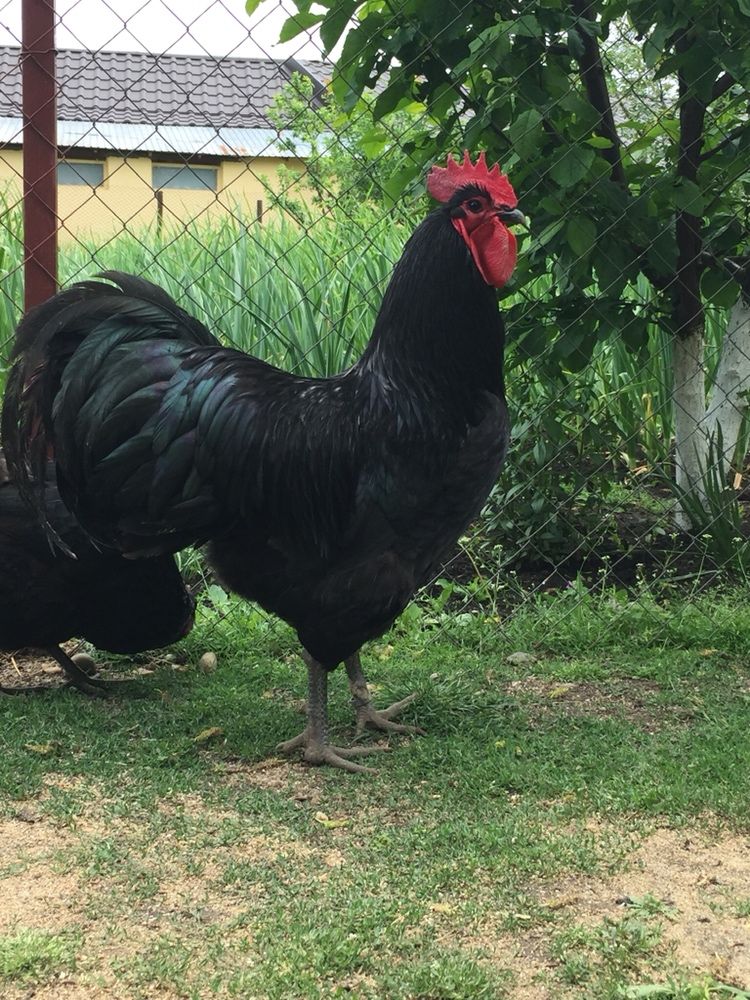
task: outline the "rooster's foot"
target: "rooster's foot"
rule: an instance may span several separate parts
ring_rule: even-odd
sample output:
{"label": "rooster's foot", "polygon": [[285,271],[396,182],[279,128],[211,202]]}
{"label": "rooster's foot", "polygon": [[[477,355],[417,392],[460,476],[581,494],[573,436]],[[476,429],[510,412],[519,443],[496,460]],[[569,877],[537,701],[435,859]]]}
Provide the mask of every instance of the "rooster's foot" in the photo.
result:
{"label": "rooster's foot", "polygon": [[366,729],[370,729],[399,734],[425,735],[425,730],[419,726],[395,723],[391,720],[416,699],[417,695],[413,694],[379,711],[370,701],[364,704],[353,698],[357,718],[356,729],[357,736],[362,735]]}
{"label": "rooster's foot", "polygon": [[355,654],[345,661],[352,697],[357,719],[356,732],[358,737],[368,728],[392,733],[403,734],[424,735],[425,730],[418,726],[395,723],[391,720],[417,698],[417,694],[412,694],[380,711],[373,706],[368,685],[362,669],[359,654]]}
{"label": "rooster's foot", "polygon": [[308,726],[303,732],[293,739],[280,743],[276,748],[279,753],[289,753],[299,749],[303,749],[303,759],[308,763],[314,765],[331,765],[355,773],[374,773],[374,769],[353,762],[352,758],[360,757],[374,753],[387,751],[389,747],[357,747],[349,748],[336,746],[322,741]]}
{"label": "rooster's foot", "polygon": [[372,773],[373,769],[356,763],[352,759],[375,753],[386,751],[390,748],[378,746],[345,748],[332,745],[328,741],[327,714],[327,687],[328,671],[305,650],[303,656],[308,668],[307,726],[301,734],[294,738],[278,745],[277,750],[282,753],[288,753],[298,749],[303,749],[303,758],[308,764],[333,766],[353,773]]}

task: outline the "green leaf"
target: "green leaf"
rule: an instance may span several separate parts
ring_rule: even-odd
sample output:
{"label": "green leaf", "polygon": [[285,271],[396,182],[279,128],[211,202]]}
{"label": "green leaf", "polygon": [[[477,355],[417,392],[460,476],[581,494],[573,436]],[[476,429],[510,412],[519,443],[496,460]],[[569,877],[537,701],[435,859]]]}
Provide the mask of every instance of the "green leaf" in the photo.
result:
{"label": "green leaf", "polygon": [[643,149],[649,148],[655,143],[656,136],[652,134],[642,135],[627,146],[626,152],[630,154]]}
{"label": "green leaf", "polygon": [[406,165],[392,175],[384,184],[384,195],[394,204],[398,202],[407,186],[421,171],[421,164],[409,160]]}
{"label": "green leaf", "polygon": [[591,251],[596,241],[597,231],[595,223],[587,216],[576,214],[569,218],[566,228],[566,237],[569,245],[575,254],[582,257]]}
{"label": "green leaf", "polygon": [[740,294],[740,286],[724,272],[717,268],[710,268],[705,271],[701,279],[701,294],[706,301],[719,308],[729,308],[735,304]]}
{"label": "green leaf", "polygon": [[390,83],[378,96],[373,108],[373,115],[375,119],[380,119],[391,113],[404,98],[410,96],[409,89],[409,81],[400,74],[394,73]]}
{"label": "green leaf", "polygon": [[360,145],[363,151],[368,157],[375,158],[382,152],[386,145],[388,137],[381,129],[374,127],[363,134],[360,140]]}
{"label": "green leaf", "polygon": [[623,316],[621,322],[620,335],[626,346],[635,352],[648,342],[648,323],[645,317],[640,315],[633,315],[626,318]]}
{"label": "green leaf", "polygon": [[657,237],[648,245],[646,254],[649,265],[660,275],[665,276],[672,275],[677,262],[675,238],[671,227],[661,231]]}
{"label": "green leaf", "polygon": [[546,213],[553,216],[560,216],[565,214],[566,210],[564,205],[559,199],[549,196],[545,196],[539,203],[539,207]]}
{"label": "green leaf", "polygon": [[576,27],[572,27],[568,30],[567,37],[567,44],[569,52],[574,58],[579,59],[585,54],[585,46],[581,32]]}
{"label": "green leaf", "polygon": [[674,185],[672,196],[672,203],[679,209],[693,215],[700,216],[705,208],[705,199],[697,184],[692,181],[683,179]]}
{"label": "green leaf", "polygon": [[515,33],[520,36],[531,37],[535,38],[543,36],[543,31],[536,16],[529,14],[520,14],[515,18],[514,23]]}
{"label": "green leaf", "polygon": [[330,52],[338,41],[350,21],[357,6],[358,0],[337,0],[330,11],[325,16],[320,31],[321,39],[324,45],[326,53]]}
{"label": "green leaf", "polygon": [[587,144],[595,148],[602,149],[610,148],[613,146],[613,142],[609,139],[602,136],[594,135],[585,140]]}
{"label": "green leaf", "polygon": [[429,113],[437,121],[444,119],[458,98],[455,87],[448,82],[437,87],[434,91],[429,102]]}
{"label": "green leaf", "polygon": [[336,829],[344,827],[350,823],[350,819],[345,817],[334,819],[329,818],[327,814],[319,811],[315,813],[314,820],[326,829]]}
{"label": "green leaf", "polygon": [[596,156],[594,149],[571,146],[566,149],[553,164],[550,170],[550,177],[563,188],[573,187],[587,176]]}
{"label": "green leaf", "polygon": [[30,752],[43,757],[52,756],[58,753],[63,745],[58,741],[54,740],[43,744],[30,743],[24,744],[24,749]]}
{"label": "green leaf", "polygon": [[246,0],[245,8],[248,15],[253,15],[260,5],[263,0]]}
{"label": "green leaf", "polygon": [[629,987],[624,995],[625,1000],[656,1000],[669,1000],[675,995],[671,985],[667,984],[652,984]]}
{"label": "green leaf", "polygon": [[542,143],[543,135],[541,124],[542,116],[540,112],[533,108],[519,114],[515,121],[511,124],[508,130],[514,151],[522,160],[532,157]]}
{"label": "green leaf", "polygon": [[661,24],[656,27],[652,33],[647,39],[643,48],[643,56],[645,64],[648,68],[652,68],[660,59],[664,50],[665,43],[674,31],[672,24]]}
{"label": "green leaf", "polygon": [[376,11],[361,19],[357,27],[348,32],[332,83],[334,94],[345,111],[350,111],[354,108],[370,78],[370,74],[378,52],[377,46],[381,31],[386,22],[385,17]]}
{"label": "green leaf", "polygon": [[535,242],[537,248],[542,249],[553,240],[562,229],[565,224],[565,219],[558,219],[546,226],[544,230],[540,233]]}
{"label": "green leaf", "polygon": [[304,31],[319,23],[322,19],[323,15],[303,12],[299,12],[289,17],[282,27],[279,36],[279,42],[286,42],[291,40]]}
{"label": "green leaf", "polygon": [[688,50],[679,56],[679,66],[682,78],[690,94],[699,96],[703,101],[710,101],[714,81],[718,76],[722,67],[713,45],[704,38],[695,38]]}
{"label": "green leaf", "polygon": [[224,731],[221,727],[213,726],[202,730],[197,735],[193,737],[193,741],[198,747],[203,747],[224,737]]}

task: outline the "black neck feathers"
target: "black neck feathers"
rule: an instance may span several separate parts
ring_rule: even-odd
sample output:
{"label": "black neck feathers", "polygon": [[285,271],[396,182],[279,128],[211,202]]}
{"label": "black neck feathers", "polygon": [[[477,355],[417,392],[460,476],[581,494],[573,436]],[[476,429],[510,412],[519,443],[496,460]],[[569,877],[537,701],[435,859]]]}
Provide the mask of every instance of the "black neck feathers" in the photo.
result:
{"label": "black neck feathers", "polygon": [[384,297],[370,342],[357,366],[363,373],[368,371],[395,384],[422,385],[430,393],[449,394],[458,406],[463,399],[475,397],[478,390],[486,390],[502,398],[504,394],[503,369],[504,330],[495,291],[484,282],[461,236],[455,230],[446,211],[438,208],[419,226],[407,243]]}

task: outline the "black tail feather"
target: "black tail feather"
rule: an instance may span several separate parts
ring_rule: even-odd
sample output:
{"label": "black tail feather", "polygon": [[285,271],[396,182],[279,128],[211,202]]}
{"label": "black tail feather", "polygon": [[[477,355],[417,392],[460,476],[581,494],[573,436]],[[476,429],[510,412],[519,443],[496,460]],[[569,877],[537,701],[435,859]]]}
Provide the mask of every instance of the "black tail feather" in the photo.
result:
{"label": "black tail feather", "polygon": [[87,280],[73,285],[27,313],[18,326],[13,354],[14,364],[7,381],[0,430],[10,474],[24,499],[36,512],[53,544],[70,555],[69,548],[49,524],[45,501],[45,487],[48,459],[53,457],[52,410],[65,368],[80,345],[102,324],[122,316],[123,323],[131,322],[139,304],[155,307],[152,313],[160,317],[154,336],[173,337],[192,346],[218,346],[218,341],[203,324],[186,312],[162,289],[143,278],[117,271],[104,271],[98,277],[106,280]]}

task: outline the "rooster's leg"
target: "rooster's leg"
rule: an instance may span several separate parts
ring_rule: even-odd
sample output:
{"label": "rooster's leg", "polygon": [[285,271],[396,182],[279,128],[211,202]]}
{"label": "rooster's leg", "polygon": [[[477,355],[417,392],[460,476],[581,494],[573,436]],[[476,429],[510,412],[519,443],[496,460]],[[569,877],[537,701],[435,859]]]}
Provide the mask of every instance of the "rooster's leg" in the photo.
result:
{"label": "rooster's leg", "polygon": [[378,710],[373,706],[367,680],[362,670],[359,652],[344,660],[357,719],[357,735],[361,735],[367,727],[388,732],[407,734],[422,734],[426,732],[421,727],[395,723],[391,720],[416,699],[417,695],[412,694],[384,709]]}
{"label": "rooster's leg", "polygon": [[362,756],[388,749],[384,747],[370,747],[342,748],[328,743],[327,700],[328,671],[305,651],[302,655],[308,667],[308,676],[307,725],[303,733],[293,739],[281,743],[277,748],[280,752],[290,752],[298,748],[303,748],[305,762],[317,765],[326,764],[354,772],[370,772],[374,770],[355,763],[350,758]]}
{"label": "rooster's leg", "polygon": [[48,647],[46,651],[58,664],[66,675],[70,684],[91,697],[106,697],[108,693],[101,687],[104,683],[92,675],[96,668],[94,661],[86,654],[77,654],[71,657],[59,647]]}

